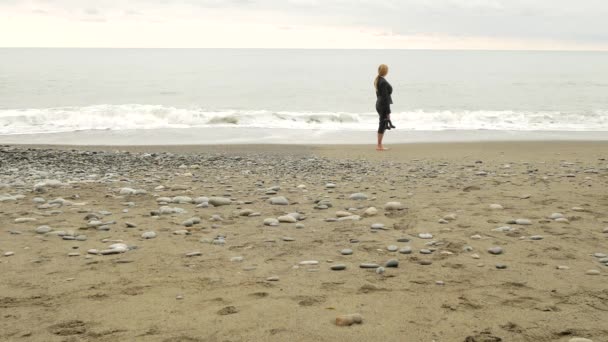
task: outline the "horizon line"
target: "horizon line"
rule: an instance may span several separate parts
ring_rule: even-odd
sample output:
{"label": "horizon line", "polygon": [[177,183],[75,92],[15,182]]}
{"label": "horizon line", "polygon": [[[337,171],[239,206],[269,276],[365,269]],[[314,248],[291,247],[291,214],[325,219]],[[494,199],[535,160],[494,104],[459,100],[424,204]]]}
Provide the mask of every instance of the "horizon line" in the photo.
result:
{"label": "horizon line", "polygon": [[489,52],[608,52],[608,49],[494,49],[472,48],[463,48],[459,49],[449,48],[386,48],[311,48],[305,47],[301,48],[295,47],[286,48],[276,47],[102,47],[78,47],[62,46],[58,47],[48,46],[0,46],[0,49],[92,49],[108,49],[125,50],[130,49],[153,50],[206,50],[367,50],[374,51],[378,50],[401,51],[466,51]]}

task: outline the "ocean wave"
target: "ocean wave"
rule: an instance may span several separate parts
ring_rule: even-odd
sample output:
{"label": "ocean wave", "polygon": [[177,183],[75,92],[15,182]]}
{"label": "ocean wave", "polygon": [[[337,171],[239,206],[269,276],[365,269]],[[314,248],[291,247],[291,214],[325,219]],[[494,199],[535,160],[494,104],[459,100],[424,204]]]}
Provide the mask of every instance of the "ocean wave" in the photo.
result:
{"label": "ocean wave", "polygon": [[[166,128],[233,127],[264,128],[350,130],[373,130],[377,127],[378,117],[375,112],[350,113],[344,112],[309,112],[254,110],[226,110],[216,111],[199,108],[180,108],[157,105],[126,104],[124,105],[97,105],[81,107],[70,107],[35,109],[0,109],[0,134],[27,134],[92,130],[138,130]],[[515,111],[451,110],[437,111],[417,110],[392,113],[392,119],[399,129],[412,130],[510,130],[521,131],[530,130],[553,131],[608,131],[608,110],[599,110],[577,113],[550,111]]]}

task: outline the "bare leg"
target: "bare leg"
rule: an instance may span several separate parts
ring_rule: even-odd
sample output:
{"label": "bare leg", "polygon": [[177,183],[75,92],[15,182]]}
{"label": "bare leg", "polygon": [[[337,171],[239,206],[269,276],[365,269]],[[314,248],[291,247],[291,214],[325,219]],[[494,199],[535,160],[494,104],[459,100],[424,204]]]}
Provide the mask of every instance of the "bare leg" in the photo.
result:
{"label": "bare leg", "polygon": [[384,147],[382,143],[384,134],[382,133],[378,133],[377,136],[377,146],[376,150],[381,151],[383,151],[388,150],[388,149]]}

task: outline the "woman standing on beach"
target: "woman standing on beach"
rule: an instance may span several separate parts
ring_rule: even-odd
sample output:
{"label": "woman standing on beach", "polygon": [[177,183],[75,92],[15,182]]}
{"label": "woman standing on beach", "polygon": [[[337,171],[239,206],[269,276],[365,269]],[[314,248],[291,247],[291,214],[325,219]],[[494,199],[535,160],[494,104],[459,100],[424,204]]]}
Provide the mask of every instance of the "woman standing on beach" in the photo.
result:
{"label": "woman standing on beach", "polygon": [[389,150],[382,145],[385,130],[395,128],[390,120],[390,115],[391,111],[390,106],[393,103],[391,95],[393,90],[389,82],[384,78],[388,73],[388,66],[382,63],[378,68],[378,75],[375,79],[374,84],[376,91],[377,98],[376,109],[379,115],[379,125],[377,137],[377,146],[376,150],[381,151]]}

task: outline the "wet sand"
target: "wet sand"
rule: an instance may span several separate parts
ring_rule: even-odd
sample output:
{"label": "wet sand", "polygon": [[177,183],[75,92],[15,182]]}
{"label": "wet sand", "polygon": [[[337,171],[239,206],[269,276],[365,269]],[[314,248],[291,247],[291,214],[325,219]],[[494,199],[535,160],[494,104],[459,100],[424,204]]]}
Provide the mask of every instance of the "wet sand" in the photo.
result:
{"label": "wet sand", "polygon": [[[579,336],[596,342],[608,341],[608,266],[608,143],[604,142],[503,142],[395,145],[386,153],[363,145],[290,146],[276,145],[156,146],[18,146],[0,147],[0,340],[19,341],[566,341]],[[335,325],[336,316],[361,313],[363,323],[345,327]],[[264,225],[274,220],[289,214],[296,222]],[[269,199],[284,196],[289,205],[271,205]],[[100,251],[121,243],[115,254],[99,255]],[[362,263],[378,264],[381,268],[360,269]],[[398,267],[385,267],[388,260],[398,260]],[[333,272],[330,266],[344,265],[347,269]],[[352,249],[352,255],[342,255],[344,249]],[[230,203],[214,207],[204,203]],[[149,231],[155,238],[142,238]]]}

